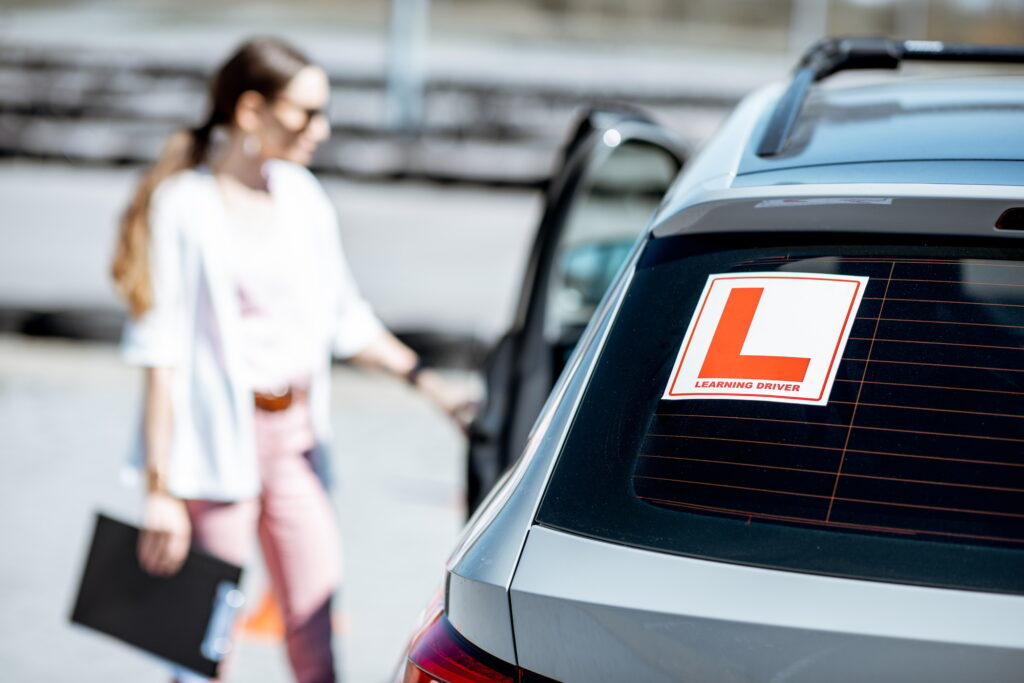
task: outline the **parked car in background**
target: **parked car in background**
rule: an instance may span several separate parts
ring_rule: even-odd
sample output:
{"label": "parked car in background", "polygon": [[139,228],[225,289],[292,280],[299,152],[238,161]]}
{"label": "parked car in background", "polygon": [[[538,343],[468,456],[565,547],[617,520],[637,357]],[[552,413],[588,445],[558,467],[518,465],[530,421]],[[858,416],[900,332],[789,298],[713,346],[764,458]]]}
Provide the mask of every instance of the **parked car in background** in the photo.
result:
{"label": "parked car in background", "polygon": [[[822,80],[850,69],[894,69],[909,60],[1024,63],[1024,49],[873,39],[824,40],[806,53],[790,83],[767,87],[747,97],[708,146],[676,176],[684,155],[668,133],[628,115],[594,115],[568,150],[578,169],[553,185],[546,230],[561,237],[535,250],[517,325],[521,337],[505,361],[513,389],[487,400],[505,404],[483,419],[510,412],[523,431],[525,394],[547,396],[517,462],[483,501],[446,566],[444,587],[404,655],[398,681],[1012,681],[1024,673],[1024,112],[1024,76],[891,78],[869,84]],[[625,217],[649,216],[603,296],[598,292],[628,240]]]}

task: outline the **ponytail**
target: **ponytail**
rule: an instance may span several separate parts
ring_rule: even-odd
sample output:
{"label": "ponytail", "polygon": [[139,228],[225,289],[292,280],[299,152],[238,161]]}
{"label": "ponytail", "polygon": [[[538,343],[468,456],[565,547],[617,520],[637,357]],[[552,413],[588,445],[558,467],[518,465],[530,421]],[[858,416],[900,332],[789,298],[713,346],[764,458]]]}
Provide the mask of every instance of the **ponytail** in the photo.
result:
{"label": "ponytail", "polygon": [[151,239],[149,216],[152,195],[161,182],[177,172],[197,166],[207,155],[215,126],[231,124],[239,97],[250,89],[272,100],[300,70],[311,63],[304,55],[288,44],[272,38],[256,38],[243,43],[210,81],[210,112],[206,122],[198,128],[181,130],[171,136],[153,167],[143,176],[130,203],[120,221],[119,237],[111,267],[111,272],[116,288],[127,304],[133,318],[139,318],[153,306],[154,293],[150,275],[149,250]]}
{"label": "ponytail", "polygon": [[152,307],[154,297],[150,274],[149,251],[151,232],[149,221],[151,198],[156,188],[162,181],[180,171],[197,166],[206,155],[214,125],[212,118],[200,128],[179,130],[170,137],[156,162],[141,179],[131,201],[120,220],[119,235],[111,268],[111,274],[117,290],[126,303],[133,318],[139,318]]}

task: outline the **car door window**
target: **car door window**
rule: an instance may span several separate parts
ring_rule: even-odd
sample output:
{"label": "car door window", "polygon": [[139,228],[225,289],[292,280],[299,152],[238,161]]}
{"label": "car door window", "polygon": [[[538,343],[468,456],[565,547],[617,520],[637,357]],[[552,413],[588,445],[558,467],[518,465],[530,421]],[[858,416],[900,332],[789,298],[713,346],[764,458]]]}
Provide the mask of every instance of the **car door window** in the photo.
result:
{"label": "car door window", "polygon": [[467,460],[467,509],[472,510],[505,469],[521,453],[538,414],[602,296],[686,159],[685,149],[669,133],[639,113],[594,110],[582,119],[565,147],[560,166],[548,184],[545,209],[530,256],[512,329],[504,336],[485,364],[487,399],[471,430],[471,444]]}
{"label": "car door window", "polygon": [[[545,338],[566,352],[571,350],[636,239],[650,219],[678,170],[678,161],[663,148],[637,140],[629,140],[611,149],[611,153],[591,169],[573,204],[556,248],[545,313]],[[605,135],[615,135],[612,128]]]}

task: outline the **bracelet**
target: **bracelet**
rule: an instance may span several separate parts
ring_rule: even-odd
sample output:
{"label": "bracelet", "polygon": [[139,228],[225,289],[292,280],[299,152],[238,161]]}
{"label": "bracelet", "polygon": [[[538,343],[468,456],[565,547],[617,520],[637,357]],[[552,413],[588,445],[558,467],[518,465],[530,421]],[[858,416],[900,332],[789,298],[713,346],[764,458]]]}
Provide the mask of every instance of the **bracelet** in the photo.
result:
{"label": "bracelet", "polygon": [[423,370],[427,369],[429,366],[422,358],[418,357],[416,362],[413,367],[406,372],[404,376],[407,382],[411,385],[416,386],[418,378]]}
{"label": "bracelet", "polygon": [[147,468],[146,473],[146,482],[147,492],[152,493],[167,493],[167,481],[165,473],[155,468]]}

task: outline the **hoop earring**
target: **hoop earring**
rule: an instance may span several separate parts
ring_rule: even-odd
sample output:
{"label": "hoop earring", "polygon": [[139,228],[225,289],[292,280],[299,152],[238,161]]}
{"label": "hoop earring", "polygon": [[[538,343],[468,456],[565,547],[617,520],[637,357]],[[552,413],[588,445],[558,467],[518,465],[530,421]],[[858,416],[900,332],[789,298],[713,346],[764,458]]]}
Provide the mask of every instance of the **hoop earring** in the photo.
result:
{"label": "hoop earring", "polygon": [[249,157],[254,157],[258,156],[261,150],[261,144],[258,138],[252,135],[246,135],[243,140],[242,149],[244,154]]}

